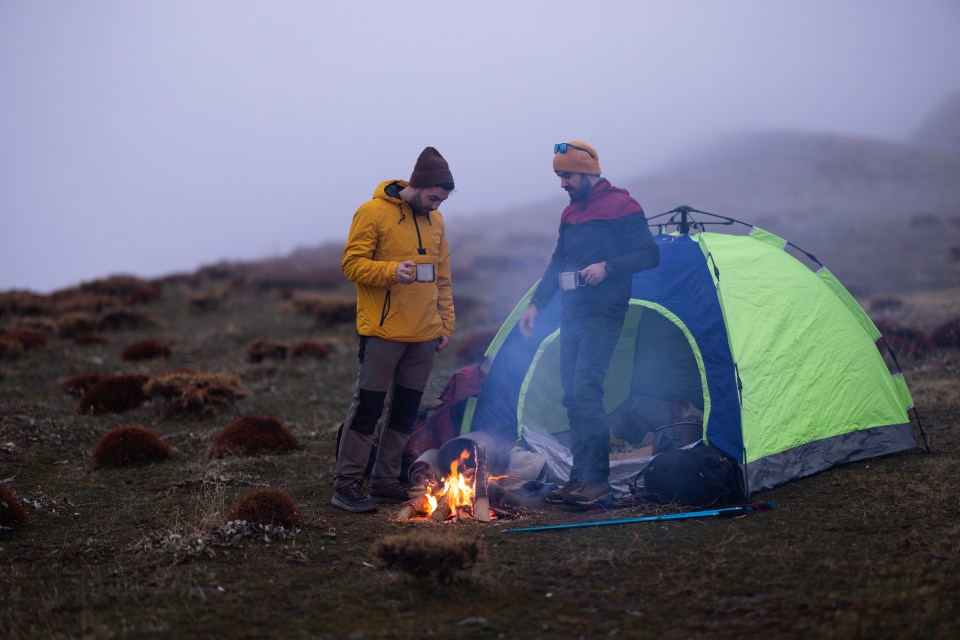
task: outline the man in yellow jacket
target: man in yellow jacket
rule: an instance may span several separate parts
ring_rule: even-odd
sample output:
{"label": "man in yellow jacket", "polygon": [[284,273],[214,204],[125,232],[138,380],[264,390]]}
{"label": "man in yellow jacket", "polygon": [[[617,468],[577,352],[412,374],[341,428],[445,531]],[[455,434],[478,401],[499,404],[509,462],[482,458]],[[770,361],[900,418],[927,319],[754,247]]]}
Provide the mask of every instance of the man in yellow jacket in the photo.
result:
{"label": "man in yellow jacket", "polygon": [[[378,185],[371,200],[360,206],[354,215],[342,261],[343,274],[357,286],[357,332],[360,337],[357,386],[339,440],[332,504],[355,513],[376,511],[378,503],[399,503],[411,498],[399,479],[403,452],[416,421],[421,397],[431,372],[435,354],[446,348],[456,325],[451,289],[449,253],[442,214],[438,209],[455,187],[448,164],[436,149],[427,146],[419,156],[409,181],[389,180]],[[392,384],[394,389],[386,423],[380,436],[367,495],[363,480],[374,442],[374,433]]]}

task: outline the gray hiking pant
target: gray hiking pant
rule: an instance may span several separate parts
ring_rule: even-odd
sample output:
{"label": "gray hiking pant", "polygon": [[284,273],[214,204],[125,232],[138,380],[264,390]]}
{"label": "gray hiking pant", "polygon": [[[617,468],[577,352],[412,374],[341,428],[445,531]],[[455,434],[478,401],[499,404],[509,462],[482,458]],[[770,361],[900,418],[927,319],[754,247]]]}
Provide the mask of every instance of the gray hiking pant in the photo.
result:
{"label": "gray hiking pant", "polygon": [[370,487],[383,486],[399,482],[403,453],[415,425],[423,392],[429,379],[436,353],[437,341],[414,343],[395,342],[374,337],[361,337],[358,358],[358,377],[353,398],[342,429],[334,478],[334,489],[339,490],[354,482],[362,479],[369,462],[377,425],[381,418],[388,392],[393,388],[393,394],[379,441],[370,481]]}

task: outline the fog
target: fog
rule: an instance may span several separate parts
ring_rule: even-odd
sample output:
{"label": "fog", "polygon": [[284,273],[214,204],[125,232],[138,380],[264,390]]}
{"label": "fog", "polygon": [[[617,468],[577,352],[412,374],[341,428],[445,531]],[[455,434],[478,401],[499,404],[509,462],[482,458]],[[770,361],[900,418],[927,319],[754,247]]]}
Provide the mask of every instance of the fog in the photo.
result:
{"label": "fog", "polygon": [[617,184],[689,155],[715,137],[743,130],[788,129],[905,141],[945,96],[960,89],[960,4],[950,0],[882,1],[572,2],[560,0],[460,2],[303,2],[92,0],[88,2],[0,0],[0,289],[23,288],[44,292],[116,273],[152,277],[192,270],[203,263],[282,256],[296,248],[345,239],[353,212],[383,179],[407,178],[422,147],[434,146],[447,158],[458,187],[442,209],[448,221],[552,198],[565,201],[549,165],[554,142],[583,138],[598,148],[604,174]]}

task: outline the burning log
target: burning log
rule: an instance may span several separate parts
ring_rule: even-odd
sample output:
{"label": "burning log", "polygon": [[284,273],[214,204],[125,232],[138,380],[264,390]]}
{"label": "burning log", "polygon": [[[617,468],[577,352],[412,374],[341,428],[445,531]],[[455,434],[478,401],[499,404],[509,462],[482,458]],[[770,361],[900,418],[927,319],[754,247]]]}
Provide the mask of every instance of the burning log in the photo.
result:
{"label": "burning log", "polygon": [[490,522],[490,507],[487,489],[487,458],[486,447],[484,443],[478,441],[475,451],[476,462],[475,487],[473,510],[474,518],[479,521],[486,522]]}
{"label": "burning log", "polygon": [[438,498],[437,506],[433,512],[432,517],[435,521],[440,522],[446,521],[453,511],[449,502],[448,496],[445,494]]}
{"label": "burning log", "polygon": [[397,516],[397,520],[407,520],[416,517],[430,515],[430,503],[426,495],[422,495],[408,501],[401,506]]}

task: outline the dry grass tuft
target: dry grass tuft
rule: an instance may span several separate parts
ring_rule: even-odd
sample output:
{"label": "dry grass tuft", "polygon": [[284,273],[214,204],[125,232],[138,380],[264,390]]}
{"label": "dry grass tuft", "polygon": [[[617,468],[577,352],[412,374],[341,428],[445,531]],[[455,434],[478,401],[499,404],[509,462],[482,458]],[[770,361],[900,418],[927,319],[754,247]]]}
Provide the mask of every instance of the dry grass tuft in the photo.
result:
{"label": "dry grass tuft", "polygon": [[331,355],[334,349],[333,344],[329,341],[324,341],[312,339],[308,339],[297,342],[291,349],[291,357],[309,356],[318,359],[324,359]]}
{"label": "dry grass tuft", "polygon": [[953,348],[960,347],[960,318],[955,318],[940,325],[933,329],[928,338],[929,344],[935,348]]}
{"label": "dry grass tuft", "polygon": [[86,394],[92,387],[111,376],[106,374],[95,372],[83,372],[72,376],[61,382],[59,386],[61,390],[79,398]]}
{"label": "dry grass tuft", "polygon": [[212,415],[232,404],[238,399],[248,397],[251,393],[241,388],[239,378],[233,375],[218,373],[170,373],[151,379],[144,389],[150,396],[167,401],[169,413],[173,415]]}
{"label": "dry grass tuft", "polygon": [[288,351],[287,345],[281,341],[270,339],[263,338],[252,341],[245,348],[249,362],[259,363],[266,359],[277,360],[282,360],[286,359]]}
{"label": "dry grass tuft", "polygon": [[172,448],[153,431],[145,427],[136,425],[118,427],[108,432],[100,439],[95,447],[91,456],[93,468],[131,466],[137,466],[164,460],[168,457]]}
{"label": "dry grass tuft", "polygon": [[144,339],[132,343],[123,349],[121,356],[123,360],[130,361],[138,361],[159,358],[166,358],[170,356],[172,352],[171,348],[166,344],[154,339]]}
{"label": "dry grass tuft", "polygon": [[91,386],[81,399],[77,410],[78,414],[90,414],[97,415],[105,413],[118,413],[138,407],[148,400],[149,396],[144,387],[151,379],[145,375],[130,374],[126,375],[110,376]]}
{"label": "dry grass tuft", "polygon": [[281,453],[289,451],[299,446],[299,441],[277,418],[266,416],[244,416],[233,421],[215,437],[209,454],[209,458],[219,458],[230,455],[255,455],[265,453]]}
{"label": "dry grass tuft", "polygon": [[372,548],[373,555],[383,561],[388,569],[396,569],[411,574],[414,578],[436,585],[448,584],[452,581],[456,572],[472,567],[478,560],[482,551],[482,540],[478,538],[467,540],[441,535],[433,535],[420,531],[387,536],[376,542]]}
{"label": "dry grass tuft", "polygon": [[320,293],[299,291],[292,294],[289,301],[284,306],[294,313],[312,318],[318,326],[327,327],[340,323],[351,323],[356,321],[356,301],[354,297],[348,296],[329,295]]}
{"label": "dry grass tuft", "polygon": [[25,522],[28,518],[27,512],[21,504],[12,490],[0,483],[0,525],[7,526],[11,526]]}
{"label": "dry grass tuft", "polygon": [[286,493],[279,490],[266,488],[252,491],[237,501],[231,520],[254,522],[265,525],[276,525],[294,529],[303,526],[304,520],[299,508],[295,501]]}

